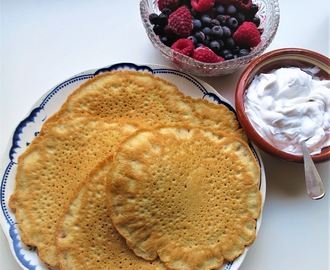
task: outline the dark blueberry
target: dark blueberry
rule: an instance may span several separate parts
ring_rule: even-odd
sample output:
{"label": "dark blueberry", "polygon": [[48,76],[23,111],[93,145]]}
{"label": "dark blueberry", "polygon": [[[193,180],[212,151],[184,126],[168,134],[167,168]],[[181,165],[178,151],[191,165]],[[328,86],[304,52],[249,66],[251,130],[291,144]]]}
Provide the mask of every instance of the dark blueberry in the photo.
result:
{"label": "dark blueberry", "polygon": [[211,36],[212,35],[212,31],[210,27],[204,27],[202,30],[203,33],[207,36]]}
{"label": "dark blueberry", "polygon": [[255,16],[252,21],[258,28],[260,24],[260,18],[256,16]]}
{"label": "dark blueberry", "polygon": [[204,23],[204,26],[210,25],[211,23],[212,18],[208,15],[207,14],[203,14],[205,15],[202,15],[200,19],[202,23],[203,25]]}
{"label": "dark blueberry", "polygon": [[226,19],[227,21],[227,16],[225,15],[219,15],[215,18],[220,22],[221,25],[225,25]]}
{"label": "dark blueberry", "polygon": [[231,29],[230,31],[229,27],[225,26],[222,27],[223,32],[223,36],[226,37],[232,36],[231,35]]}
{"label": "dark blueberry", "polygon": [[250,16],[255,16],[258,11],[258,9],[259,9],[257,4],[252,4],[248,12]]}
{"label": "dark blueberry", "polygon": [[243,13],[239,12],[235,15],[235,16],[239,24],[239,25],[243,23],[245,20],[245,15]]}
{"label": "dark blueberry", "polygon": [[150,23],[154,25],[157,24],[158,20],[158,15],[156,13],[152,13],[149,15],[149,19]]}
{"label": "dark blueberry", "polygon": [[234,29],[235,30],[238,26],[238,22],[236,18],[234,17],[229,17],[226,22],[226,24],[230,29]]}
{"label": "dark blueberry", "polygon": [[261,36],[263,34],[264,30],[263,28],[258,28],[258,30]]}
{"label": "dark blueberry", "polygon": [[200,47],[205,45],[202,43],[197,43],[195,46],[195,48],[196,48]]}
{"label": "dark blueberry", "polygon": [[215,40],[214,40],[210,42],[209,45],[210,49],[214,51],[216,53],[218,53],[221,47],[220,46],[219,42]]}
{"label": "dark blueberry", "polygon": [[226,12],[227,14],[232,16],[236,14],[237,10],[235,6],[233,5],[228,5],[226,9]]}
{"label": "dark blueberry", "polygon": [[213,36],[216,38],[221,38],[223,35],[223,30],[221,26],[215,26],[212,28]]}
{"label": "dark blueberry", "polygon": [[225,47],[229,49],[230,50],[234,50],[236,48],[236,44],[233,38],[231,37],[230,37],[226,39],[225,42]]}
{"label": "dark blueberry", "polygon": [[234,59],[235,57],[233,53],[229,50],[222,50],[221,53],[222,57],[226,60]]}
{"label": "dark blueberry", "polygon": [[225,44],[226,43],[222,40],[224,39],[219,39],[217,40],[220,45],[220,48],[224,48]]}
{"label": "dark blueberry", "polygon": [[169,37],[165,36],[161,36],[160,39],[163,44],[170,47],[174,42],[174,40]]}
{"label": "dark blueberry", "polygon": [[172,11],[168,8],[164,8],[161,13],[167,16],[171,14]]}
{"label": "dark blueberry", "polygon": [[203,43],[205,39],[205,34],[201,31],[197,31],[194,35],[197,40],[199,43]]}
{"label": "dark blueberry", "polygon": [[218,4],[215,8],[216,13],[219,14],[225,14],[225,9],[224,5],[219,4],[219,6]]}
{"label": "dark blueberry", "polygon": [[197,19],[193,19],[193,30],[196,31],[200,30],[202,26],[202,22],[201,21]]}
{"label": "dark blueberry", "polygon": [[238,55],[239,57],[243,56],[247,56],[250,52],[250,50],[248,49],[242,48],[244,49],[240,49]]}
{"label": "dark blueberry", "polygon": [[164,14],[160,13],[162,14],[159,14],[158,19],[158,24],[162,26],[168,25],[167,24],[168,20],[168,16]]}
{"label": "dark blueberry", "polygon": [[163,35],[164,33],[164,27],[159,24],[155,24],[157,25],[154,25],[153,30],[156,35]]}
{"label": "dark blueberry", "polygon": [[189,36],[188,39],[190,39],[193,43],[195,46],[197,43],[197,38],[194,36]]}
{"label": "dark blueberry", "polygon": [[211,22],[211,26],[219,26],[220,24],[220,22],[216,19],[212,19]]}

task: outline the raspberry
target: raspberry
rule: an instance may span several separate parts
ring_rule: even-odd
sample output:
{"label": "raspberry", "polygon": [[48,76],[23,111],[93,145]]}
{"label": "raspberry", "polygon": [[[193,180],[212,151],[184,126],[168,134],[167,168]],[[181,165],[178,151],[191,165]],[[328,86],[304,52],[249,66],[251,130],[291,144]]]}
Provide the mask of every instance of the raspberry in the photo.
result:
{"label": "raspberry", "polygon": [[240,11],[247,11],[251,8],[252,4],[252,0],[240,0],[235,3],[237,7]]}
{"label": "raspberry", "polygon": [[199,12],[202,12],[207,10],[214,6],[214,4],[215,0],[191,0],[191,4],[192,8]]}
{"label": "raspberry", "polygon": [[261,41],[260,33],[256,25],[252,22],[244,22],[235,32],[233,35],[233,39],[234,39],[236,43],[242,46],[254,47],[258,45]]}
{"label": "raspberry", "polygon": [[193,57],[195,60],[207,63],[213,63],[220,62],[224,61],[224,59],[216,54],[209,48],[205,46],[200,46],[194,50]]}
{"label": "raspberry", "polygon": [[192,16],[189,10],[186,6],[182,6],[169,15],[168,22],[168,28],[174,32],[177,36],[182,37],[187,37],[189,36],[191,32],[193,27]]}
{"label": "raspberry", "polygon": [[173,11],[177,8],[178,8],[179,4],[180,4],[180,0],[158,0],[157,3],[159,9],[161,12],[164,8],[168,8]]}
{"label": "raspberry", "polygon": [[191,57],[193,54],[195,48],[193,43],[191,39],[185,38],[181,38],[182,39],[178,39],[176,42],[175,41],[171,47],[173,50],[180,53]]}

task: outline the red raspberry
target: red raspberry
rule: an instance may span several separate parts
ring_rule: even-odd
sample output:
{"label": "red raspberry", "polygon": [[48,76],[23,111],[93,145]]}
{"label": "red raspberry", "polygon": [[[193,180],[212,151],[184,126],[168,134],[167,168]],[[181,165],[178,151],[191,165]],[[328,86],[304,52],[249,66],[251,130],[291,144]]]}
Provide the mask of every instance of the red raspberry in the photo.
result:
{"label": "red raspberry", "polygon": [[202,62],[211,63],[221,62],[225,60],[224,59],[216,54],[209,48],[205,46],[200,46],[194,50],[193,57],[194,59]]}
{"label": "red raspberry", "polygon": [[251,8],[252,4],[252,0],[238,0],[237,2],[236,0],[236,4],[235,2],[237,9],[238,9],[242,11],[247,11]]}
{"label": "red raspberry", "polygon": [[215,0],[191,0],[191,4],[192,8],[199,12],[202,12],[207,10],[214,6]]}
{"label": "red raspberry", "polygon": [[187,37],[189,36],[191,32],[193,27],[192,16],[189,10],[186,6],[182,6],[169,15],[168,22],[168,28],[174,32],[177,36],[182,37]]}
{"label": "red raspberry", "polygon": [[244,22],[235,32],[233,35],[233,39],[234,39],[236,43],[242,46],[254,47],[258,45],[261,41],[260,33],[256,25],[252,22]]}
{"label": "red raspberry", "polygon": [[186,38],[182,38],[173,43],[173,44],[171,47],[173,50],[180,53],[191,57],[193,54],[195,48],[193,43],[191,39]]}
{"label": "red raspberry", "polygon": [[168,8],[172,11],[173,11],[179,6],[180,2],[180,0],[158,0],[157,3],[159,9],[161,12],[164,8]]}

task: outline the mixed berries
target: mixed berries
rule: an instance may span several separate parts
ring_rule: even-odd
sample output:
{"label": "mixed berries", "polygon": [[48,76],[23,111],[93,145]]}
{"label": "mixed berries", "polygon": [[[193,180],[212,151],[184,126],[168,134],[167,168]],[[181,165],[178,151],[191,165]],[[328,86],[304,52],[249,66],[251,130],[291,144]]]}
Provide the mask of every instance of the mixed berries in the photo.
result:
{"label": "mixed berries", "polygon": [[158,9],[162,12],[159,14],[151,13],[148,18],[153,26],[154,33],[159,36],[161,42],[176,51],[200,61],[210,63],[215,63],[248,55],[253,47],[257,46],[261,41],[262,29],[259,28],[260,24],[260,20],[257,14],[259,7],[250,0],[157,0]]}

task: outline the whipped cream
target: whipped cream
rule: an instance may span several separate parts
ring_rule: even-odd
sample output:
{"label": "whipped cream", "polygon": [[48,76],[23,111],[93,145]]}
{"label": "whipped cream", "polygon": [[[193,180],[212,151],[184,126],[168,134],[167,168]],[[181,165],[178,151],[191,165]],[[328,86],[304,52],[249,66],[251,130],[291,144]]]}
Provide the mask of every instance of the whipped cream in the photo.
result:
{"label": "whipped cream", "polygon": [[288,67],[274,70],[266,74],[262,74],[255,76],[245,95],[245,110],[249,118],[251,123],[259,134],[266,140],[277,148],[289,153],[297,155],[302,154],[300,142],[305,141],[308,149],[313,154],[320,153],[322,148],[330,145],[330,80],[321,80],[314,75],[320,70],[318,68],[302,69],[295,67]]}

